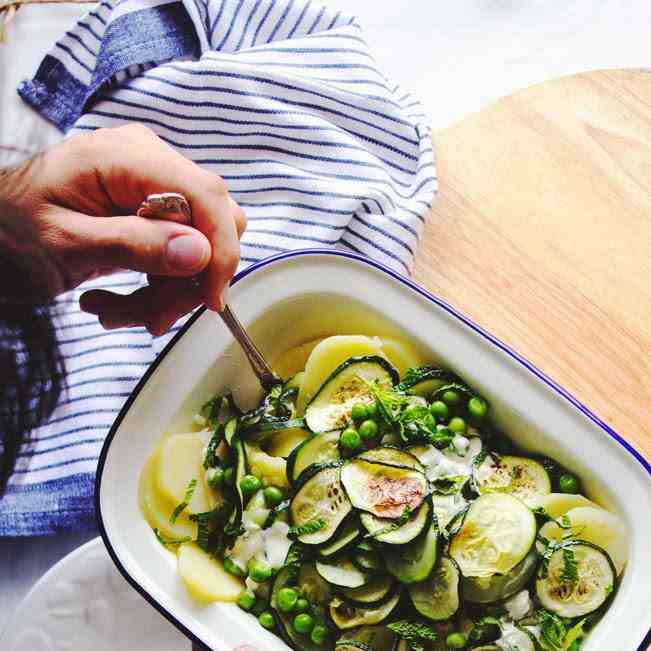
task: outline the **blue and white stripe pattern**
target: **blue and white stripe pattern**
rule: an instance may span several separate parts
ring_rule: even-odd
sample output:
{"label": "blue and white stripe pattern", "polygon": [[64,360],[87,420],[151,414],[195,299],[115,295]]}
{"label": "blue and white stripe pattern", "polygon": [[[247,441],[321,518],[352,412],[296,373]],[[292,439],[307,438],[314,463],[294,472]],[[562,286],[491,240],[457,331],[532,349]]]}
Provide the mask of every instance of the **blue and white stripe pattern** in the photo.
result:
{"label": "blue and white stripe pattern", "polygon": [[[135,121],[145,124],[185,156],[221,175],[248,216],[248,228],[242,240],[242,267],[282,250],[329,245],[371,256],[403,274],[409,273],[425,216],[437,188],[429,126],[418,101],[385,78],[378,69],[355,19],[310,0],[103,0],[57,43],[32,79],[18,89],[25,100],[63,130],[73,134]],[[62,298],[58,329],[68,368],[70,389],[47,426],[33,432],[30,444],[23,451],[7,497],[0,504],[0,534],[41,533],[92,526],[92,478],[103,439],[124,400],[168,338],[153,341],[144,330],[103,332],[93,317],[79,312],[78,297],[88,285]],[[131,292],[145,281],[139,274],[127,273],[90,283],[97,287],[117,286]]]}

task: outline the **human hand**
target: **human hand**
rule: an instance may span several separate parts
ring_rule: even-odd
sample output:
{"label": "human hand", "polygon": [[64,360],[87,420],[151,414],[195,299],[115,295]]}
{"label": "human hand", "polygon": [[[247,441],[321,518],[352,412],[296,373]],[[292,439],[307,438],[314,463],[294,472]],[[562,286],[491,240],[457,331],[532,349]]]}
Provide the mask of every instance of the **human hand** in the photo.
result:
{"label": "human hand", "polygon": [[[212,173],[204,170],[175,151],[144,126],[135,124],[117,128],[100,130],[72,138],[40,154],[21,166],[3,171],[0,180],[0,209],[32,225],[41,245],[58,258],[65,278],[58,291],[72,288],[89,279],[124,269],[147,272],[150,284],[126,296],[102,290],[84,292],[80,300],[82,310],[96,315],[106,329],[143,324],[154,335],[162,334],[179,318],[203,302],[212,310],[223,309],[227,288],[239,262],[239,239],[246,225],[245,214],[229,195],[224,180]],[[176,192],[184,195],[192,207],[193,227],[171,221],[146,219],[135,215],[140,204],[148,195],[161,192]],[[201,272],[198,283],[193,278]]]}

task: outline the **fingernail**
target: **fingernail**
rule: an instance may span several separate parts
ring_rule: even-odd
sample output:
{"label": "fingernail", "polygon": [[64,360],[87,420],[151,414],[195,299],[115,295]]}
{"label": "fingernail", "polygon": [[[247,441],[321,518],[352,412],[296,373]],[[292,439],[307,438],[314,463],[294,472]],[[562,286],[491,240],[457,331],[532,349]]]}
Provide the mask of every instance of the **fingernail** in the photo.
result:
{"label": "fingernail", "polygon": [[183,272],[189,272],[197,270],[206,256],[205,245],[203,241],[198,237],[190,235],[182,235],[172,239],[168,242],[166,254],[168,263],[173,269]]}

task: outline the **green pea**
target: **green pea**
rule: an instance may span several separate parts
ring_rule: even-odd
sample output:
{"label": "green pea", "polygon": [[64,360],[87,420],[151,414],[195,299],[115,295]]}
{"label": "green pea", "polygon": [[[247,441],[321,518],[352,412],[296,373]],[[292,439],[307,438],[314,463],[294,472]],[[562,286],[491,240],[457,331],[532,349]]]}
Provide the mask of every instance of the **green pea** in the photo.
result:
{"label": "green pea", "polygon": [[287,613],[292,611],[296,604],[298,599],[298,595],[297,591],[292,588],[283,588],[278,592],[277,601],[278,608],[282,611]]}
{"label": "green pea", "polygon": [[244,570],[229,557],[226,557],[223,562],[224,568],[227,572],[235,576],[242,578],[247,576],[246,570]]}
{"label": "green pea", "polygon": [[312,616],[306,613],[301,613],[296,616],[293,621],[293,626],[294,630],[300,634],[310,634],[314,627],[314,620]]}
{"label": "green pea", "polygon": [[562,493],[575,494],[579,492],[579,482],[577,477],[571,474],[563,474],[559,479],[559,488]]}
{"label": "green pea", "polygon": [[245,496],[249,496],[256,492],[260,489],[262,485],[260,479],[259,479],[253,475],[246,475],[239,481],[239,486],[242,492]]}
{"label": "green pea", "polygon": [[340,443],[343,448],[350,451],[355,450],[360,447],[361,443],[361,437],[357,430],[353,428],[347,428],[341,433],[340,438]]}
{"label": "green pea", "polygon": [[273,615],[270,611],[265,611],[259,615],[258,620],[261,625],[265,628],[270,630],[275,627],[275,623]]}
{"label": "green pea", "polygon": [[234,469],[231,467],[229,467],[224,470],[224,482],[230,485],[234,485],[234,478],[235,480]]}
{"label": "green pea", "polygon": [[369,419],[364,421],[363,421],[359,427],[359,434],[361,438],[365,440],[373,438],[377,435],[378,431],[378,427],[375,421]]}
{"label": "green pea", "polygon": [[352,406],[351,415],[354,421],[361,421],[365,420],[368,416],[368,410],[366,405],[362,403],[358,403]]}
{"label": "green pea", "polygon": [[313,629],[311,633],[310,638],[313,643],[317,645],[322,645],[325,641],[328,636],[328,631],[326,627],[321,625],[316,625]]}
{"label": "green pea", "polygon": [[272,568],[268,563],[258,560],[254,560],[249,563],[248,569],[250,578],[257,583],[263,583],[272,577]]}
{"label": "green pea", "polygon": [[255,597],[246,590],[243,590],[238,599],[238,606],[242,609],[248,612],[251,611],[255,603]]}
{"label": "green pea", "polygon": [[373,402],[367,405],[366,406],[367,414],[367,418],[371,419],[375,419],[376,418],[378,414],[378,410],[376,402]]}
{"label": "green pea", "polygon": [[465,433],[466,429],[466,423],[464,419],[460,417],[453,417],[448,424],[448,428],[457,434],[461,434]]}
{"label": "green pea", "polygon": [[461,399],[460,395],[457,391],[449,389],[443,392],[442,397],[442,401],[447,405],[453,407],[458,405]]}
{"label": "green pea", "polygon": [[486,416],[488,409],[488,404],[483,398],[477,397],[472,397],[469,401],[467,406],[468,412],[471,416],[479,420],[484,418]]}
{"label": "green pea", "polygon": [[265,501],[268,507],[272,508],[276,506],[282,502],[284,498],[283,494],[280,489],[274,486],[270,486],[264,489],[264,495]]}
{"label": "green pea", "polygon": [[224,482],[224,470],[221,468],[213,468],[208,474],[208,482],[211,487],[216,488],[220,487]]}
{"label": "green pea", "polygon": [[439,400],[434,402],[430,406],[430,411],[433,416],[438,420],[442,421],[447,420],[449,413],[449,409],[445,402]]}
{"label": "green pea", "polygon": [[449,649],[462,649],[466,647],[467,641],[465,636],[461,633],[457,632],[453,632],[446,637],[446,643]]}
{"label": "green pea", "polygon": [[307,599],[301,598],[299,598],[296,603],[294,610],[295,613],[302,613],[308,611],[309,607],[309,603]]}

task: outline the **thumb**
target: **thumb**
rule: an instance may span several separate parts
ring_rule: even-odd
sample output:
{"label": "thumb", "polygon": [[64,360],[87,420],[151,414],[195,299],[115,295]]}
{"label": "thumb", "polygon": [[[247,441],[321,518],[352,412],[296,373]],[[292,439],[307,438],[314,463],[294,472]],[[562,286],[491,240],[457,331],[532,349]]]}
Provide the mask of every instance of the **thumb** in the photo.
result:
{"label": "thumb", "polygon": [[65,230],[73,237],[66,237],[63,253],[75,267],[80,259],[94,267],[93,271],[109,268],[123,268],[157,275],[178,276],[191,276],[203,270],[211,260],[211,247],[207,238],[199,231],[189,226],[164,220],[153,220],[135,216],[93,217],[77,214],[73,225],[68,217]]}

